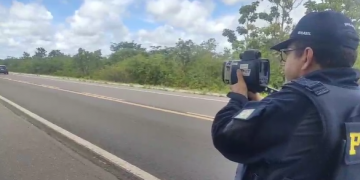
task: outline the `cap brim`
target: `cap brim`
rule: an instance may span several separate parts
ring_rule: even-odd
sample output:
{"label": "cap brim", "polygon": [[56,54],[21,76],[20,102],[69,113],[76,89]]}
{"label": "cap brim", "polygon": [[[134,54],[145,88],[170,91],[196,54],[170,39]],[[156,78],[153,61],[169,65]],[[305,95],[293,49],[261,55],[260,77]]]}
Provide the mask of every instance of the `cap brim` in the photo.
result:
{"label": "cap brim", "polygon": [[272,50],[281,51],[279,50],[284,49],[288,48],[288,47],[291,43],[293,40],[294,39],[289,39],[287,40],[282,42],[270,48]]}

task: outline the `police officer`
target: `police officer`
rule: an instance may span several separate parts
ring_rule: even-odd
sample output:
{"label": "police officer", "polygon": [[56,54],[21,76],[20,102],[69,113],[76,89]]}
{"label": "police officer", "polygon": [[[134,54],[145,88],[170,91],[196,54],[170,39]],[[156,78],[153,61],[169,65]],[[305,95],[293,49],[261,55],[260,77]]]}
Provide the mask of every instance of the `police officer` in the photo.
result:
{"label": "police officer", "polygon": [[238,83],[231,86],[231,92],[227,95],[230,99],[227,105],[220,110],[215,116],[212,127],[212,136],[214,145],[221,154],[231,161],[245,165],[242,169],[240,164],[235,180],[328,180],[332,179],[351,180],[360,179],[360,105],[360,92],[357,82],[359,78],[359,72],[352,68],[357,58],[357,48],[359,44],[359,36],[350,19],[341,13],[333,11],[309,13],[300,20],[291,34],[289,39],[276,45],[270,49],[281,52],[281,57],[285,64],[285,75],[287,82],[280,91],[263,98],[258,94],[249,93],[240,72],[238,70]]}

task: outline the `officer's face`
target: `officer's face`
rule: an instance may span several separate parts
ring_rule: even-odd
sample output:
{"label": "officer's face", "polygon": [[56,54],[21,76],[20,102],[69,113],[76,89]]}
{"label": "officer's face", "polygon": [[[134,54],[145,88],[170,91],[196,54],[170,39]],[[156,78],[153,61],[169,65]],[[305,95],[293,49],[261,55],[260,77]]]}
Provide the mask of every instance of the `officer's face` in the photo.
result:
{"label": "officer's face", "polygon": [[304,48],[299,48],[295,47],[292,43],[287,49],[281,51],[282,55],[282,58],[285,62],[284,71],[286,80],[289,81],[300,77],[312,71],[317,67],[314,66],[313,55],[313,51],[310,47]]}

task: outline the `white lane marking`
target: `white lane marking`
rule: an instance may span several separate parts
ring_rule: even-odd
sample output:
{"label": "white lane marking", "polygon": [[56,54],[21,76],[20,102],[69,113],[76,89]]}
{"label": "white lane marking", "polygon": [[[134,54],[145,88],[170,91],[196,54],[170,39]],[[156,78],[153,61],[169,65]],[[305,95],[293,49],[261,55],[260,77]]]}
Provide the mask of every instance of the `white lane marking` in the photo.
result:
{"label": "white lane marking", "polygon": [[84,95],[93,97],[107,100],[114,101],[125,101],[122,99],[115,98],[113,97],[109,97],[101,95],[94,94],[90,93],[82,92],[84,93],[80,93]]}
{"label": "white lane marking", "polygon": [[103,157],[122,168],[140,178],[146,180],[160,180],[160,179],[131,164],[128,162],[114,155],[95,145],[87,141],[56,125],[47,120],[28,110],[13,102],[2,96],[0,96],[0,99],[6,102],[29,116],[34,119],[63,135],[79,144],[79,145],[83,146],[87,148],[93,152]]}
{"label": "white lane marking", "polygon": [[39,85],[41,86],[52,89],[60,89],[58,87],[46,85],[44,84]]}
{"label": "white lane marking", "polygon": [[204,100],[222,102],[228,102],[228,100],[224,100],[209,98],[197,97],[193,96],[189,96],[173,94],[158,92],[150,91],[146,90],[142,90],[130,88],[124,88],[115,86],[103,85],[94,83],[86,82],[78,82],[75,80],[67,80],[57,79],[57,77],[46,77],[33,75],[21,74],[12,74],[18,76],[23,76],[32,78],[45,79],[56,81],[69,82],[69,83],[82,84],[94,86],[111,88],[116,89],[120,89],[125,90],[142,92],[149,93],[157,94],[162,95],[173,96],[177,97],[188,98]]}
{"label": "white lane marking", "polygon": [[202,114],[190,112],[186,112],[186,113],[199,116],[205,117],[213,119],[215,117],[211,116]]}

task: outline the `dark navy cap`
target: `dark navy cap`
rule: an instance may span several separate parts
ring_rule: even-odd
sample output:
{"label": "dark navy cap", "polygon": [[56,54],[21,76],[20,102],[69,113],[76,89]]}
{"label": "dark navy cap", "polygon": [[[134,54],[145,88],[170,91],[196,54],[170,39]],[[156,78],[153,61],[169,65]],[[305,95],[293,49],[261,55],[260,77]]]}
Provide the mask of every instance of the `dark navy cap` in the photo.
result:
{"label": "dark navy cap", "polygon": [[335,11],[330,10],[328,11],[316,12],[312,12],[302,17],[290,35],[289,39],[274,46],[271,49],[279,51],[282,49],[286,49],[294,40],[309,40],[313,41],[315,45],[323,46],[327,45],[333,47],[345,47],[350,48],[356,50],[359,45],[359,36],[355,28],[350,19],[343,14]]}

